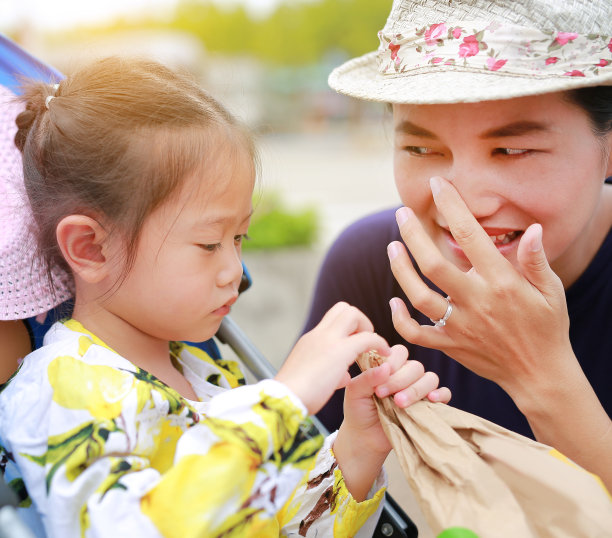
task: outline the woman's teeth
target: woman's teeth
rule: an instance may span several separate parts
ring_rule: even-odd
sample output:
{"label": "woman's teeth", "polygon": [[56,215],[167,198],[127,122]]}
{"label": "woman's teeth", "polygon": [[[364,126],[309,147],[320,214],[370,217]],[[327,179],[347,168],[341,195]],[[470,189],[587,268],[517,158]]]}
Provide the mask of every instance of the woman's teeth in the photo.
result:
{"label": "woman's teeth", "polygon": [[518,236],[520,232],[518,231],[514,231],[509,233],[495,236],[489,236],[492,241],[497,245],[504,245],[508,243]]}

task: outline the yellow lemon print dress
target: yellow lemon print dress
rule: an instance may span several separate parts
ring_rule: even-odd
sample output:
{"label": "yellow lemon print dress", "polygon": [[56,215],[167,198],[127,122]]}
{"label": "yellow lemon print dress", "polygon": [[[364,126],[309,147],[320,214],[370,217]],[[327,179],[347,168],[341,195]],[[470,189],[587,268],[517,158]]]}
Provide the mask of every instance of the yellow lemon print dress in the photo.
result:
{"label": "yellow lemon print dress", "polygon": [[309,425],[304,406],[284,385],[268,379],[247,387],[238,363],[213,359],[202,350],[182,343],[171,343],[169,350],[175,365],[192,385],[200,401],[189,401],[151,375],[124,359],[74,320],[55,324],[45,337],[45,345],[28,356],[15,376],[0,389],[0,470],[21,499],[20,513],[37,536],[62,537],[244,537],[301,536],[334,537],[371,536],[379,513],[384,492],[384,476],[379,476],[367,500],[358,503],[350,496],[331,450],[335,433],[324,439]]}

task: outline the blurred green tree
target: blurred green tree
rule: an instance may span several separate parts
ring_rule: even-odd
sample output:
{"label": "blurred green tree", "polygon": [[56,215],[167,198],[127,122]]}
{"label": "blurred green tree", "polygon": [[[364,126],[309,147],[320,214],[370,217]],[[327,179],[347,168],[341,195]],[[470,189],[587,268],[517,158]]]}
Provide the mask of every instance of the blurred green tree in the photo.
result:
{"label": "blurred green tree", "polygon": [[330,53],[354,56],[375,49],[377,45],[376,34],[383,27],[390,5],[390,0],[342,0],[294,1],[281,3],[268,17],[254,18],[242,6],[222,7],[214,2],[198,0],[182,0],[177,6],[174,17],[167,23],[166,27],[187,31],[197,36],[205,45],[207,50],[226,53],[251,55],[269,63],[281,65],[302,65],[318,61]]}

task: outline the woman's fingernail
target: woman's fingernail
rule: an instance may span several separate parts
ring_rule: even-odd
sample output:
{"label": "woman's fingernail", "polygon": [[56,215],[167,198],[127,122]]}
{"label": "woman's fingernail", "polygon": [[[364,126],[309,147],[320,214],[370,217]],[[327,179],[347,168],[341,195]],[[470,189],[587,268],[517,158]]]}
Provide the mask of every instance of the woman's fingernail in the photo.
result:
{"label": "woman's fingernail", "polygon": [[537,228],[537,232],[533,235],[530,247],[531,252],[539,252],[543,248],[542,241],[542,228],[540,224],[534,224]]}
{"label": "woman's fingernail", "polygon": [[399,252],[399,248],[397,242],[393,242],[389,244],[387,248],[388,254],[389,259],[392,260],[398,256]]}
{"label": "woman's fingernail", "polygon": [[408,219],[411,210],[410,209],[405,207],[400,207],[396,212],[396,220],[399,226],[401,227]]}
{"label": "woman's fingernail", "polygon": [[392,298],[389,302],[389,304],[393,315],[396,311],[397,311],[399,299],[395,298]]}
{"label": "woman's fingernail", "polygon": [[439,177],[435,176],[431,178],[430,177],[429,183],[430,181],[430,187],[433,195],[435,196],[440,192],[441,188],[441,182]]}
{"label": "woman's fingernail", "polygon": [[440,395],[438,391],[436,390],[432,390],[428,395],[428,399],[433,402],[437,402],[440,401]]}

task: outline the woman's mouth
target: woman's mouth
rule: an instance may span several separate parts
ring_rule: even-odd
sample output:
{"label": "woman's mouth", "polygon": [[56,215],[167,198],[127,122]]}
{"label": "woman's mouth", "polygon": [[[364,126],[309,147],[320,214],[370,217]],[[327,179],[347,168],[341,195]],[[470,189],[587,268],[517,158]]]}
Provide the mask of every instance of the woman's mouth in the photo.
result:
{"label": "woman's mouth", "polygon": [[[495,246],[502,255],[506,256],[510,256],[517,246],[518,240],[523,234],[523,230],[515,230],[507,232],[504,232],[500,229],[485,229],[485,231]],[[462,259],[466,259],[466,255],[450,233],[450,231],[445,229],[445,234],[447,243],[454,255]]]}
{"label": "woman's mouth", "polygon": [[489,235],[490,239],[492,240],[495,245],[505,245],[519,236],[523,232],[517,231],[513,231],[508,233],[496,235]]}

